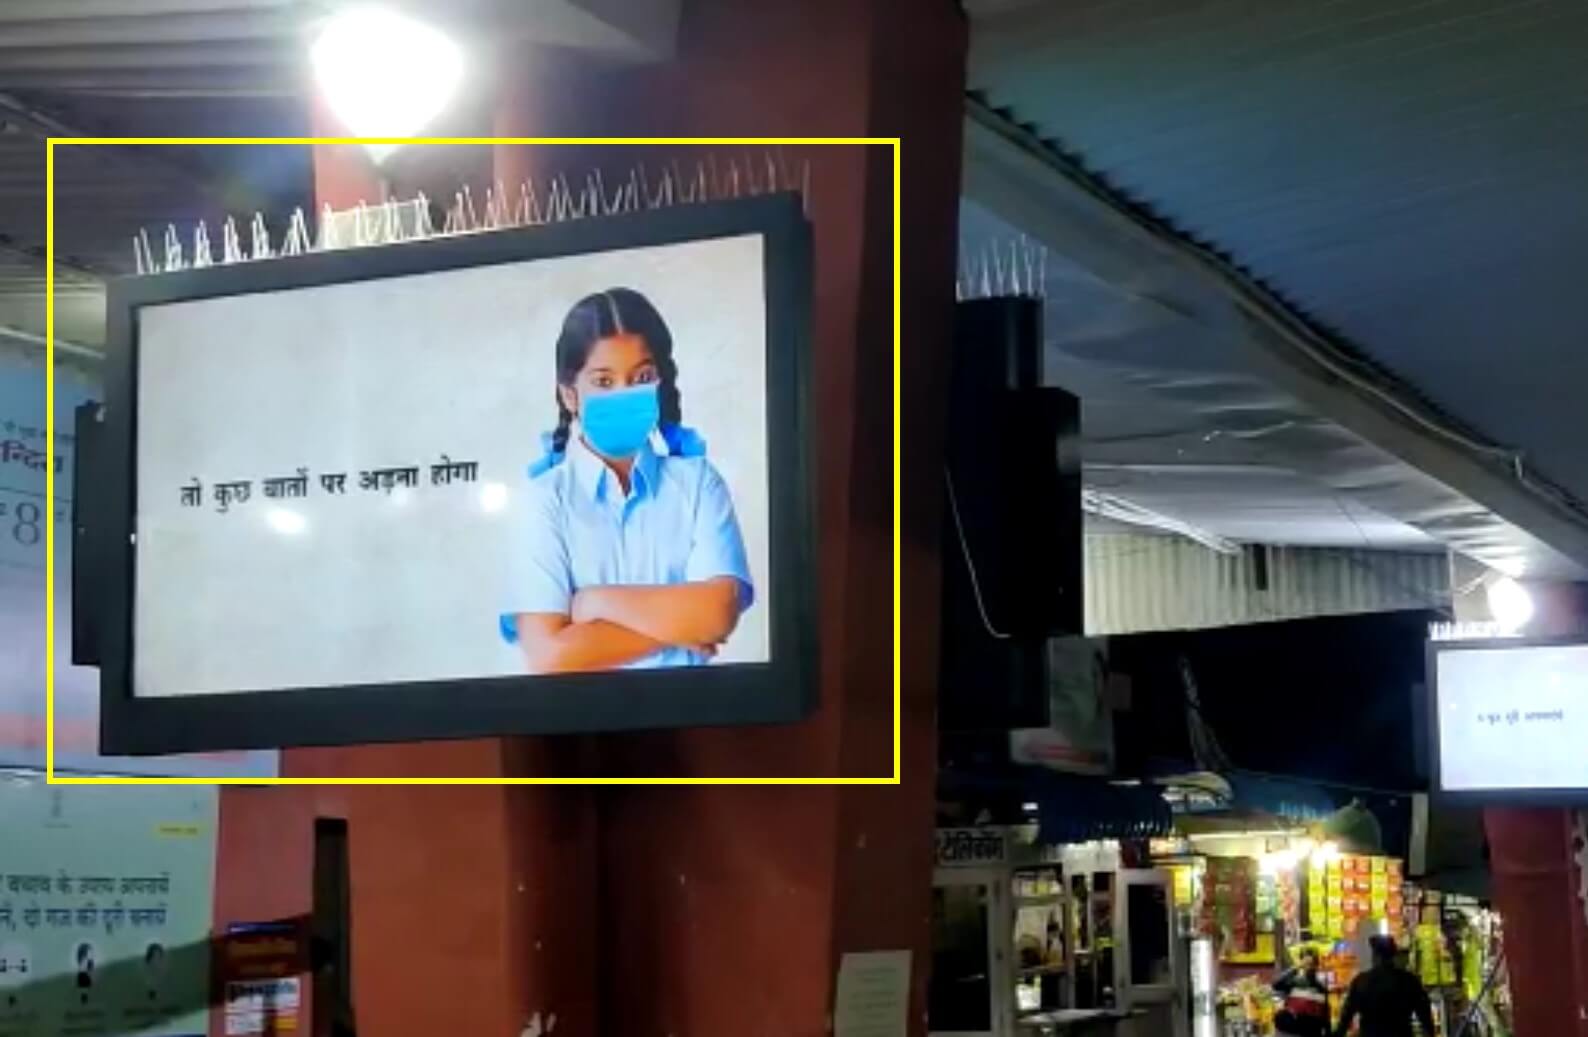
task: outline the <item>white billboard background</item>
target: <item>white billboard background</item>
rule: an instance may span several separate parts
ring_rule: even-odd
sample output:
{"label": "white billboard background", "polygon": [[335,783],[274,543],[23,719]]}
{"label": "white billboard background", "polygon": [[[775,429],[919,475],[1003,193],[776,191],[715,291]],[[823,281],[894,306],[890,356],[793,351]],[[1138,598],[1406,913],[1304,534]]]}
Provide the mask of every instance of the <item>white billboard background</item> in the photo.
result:
{"label": "white billboard background", "polygon": [[1500,646],[1440,652],[1437,656],[1438,731],[1442,788],[1451,791],[1544,789],[1588,789],[1588,646]]}
{"label": "white billboard background", "polygon": [[[672,330],[685,424],[700,432],[734,499],[757,599],[714,664],[769,658],[765,293],[762,238],[739,237],[146,307],[140,320],[135,690],[142,696],[522,674],[522,658],[498,634],[503,571],[521,529],[527,466],[542,455],[541,435],[556,426],[554,344],[569,308],[589,293],[623,285],[648,295]],[[361,470],[418,466],[419,486],[387,492],[359,488]],[[478,482],[432,486],[429,468],[443,457],[478,463]],[[266,500],[261,480],[294,475],[308,471],[309,491],[304,499]],[[216,482],[252,481],[249,500],[221,511],[213,496]],[[181,489],[197,478],[204,488],[201,507],[182,506]],[[346,494],[324,493],[319,477],[346,472]]]}

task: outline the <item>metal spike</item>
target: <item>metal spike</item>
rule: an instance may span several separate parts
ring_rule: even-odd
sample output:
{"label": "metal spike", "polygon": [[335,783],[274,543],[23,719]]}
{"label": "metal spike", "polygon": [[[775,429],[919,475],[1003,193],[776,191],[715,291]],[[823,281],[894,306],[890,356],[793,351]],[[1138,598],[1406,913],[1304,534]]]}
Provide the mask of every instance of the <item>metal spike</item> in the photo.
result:
{"label": "metal spike", "polygon": [[354,223],[354,247],[364,247],[376,243],[371,241],[366,219],[367,215],[367,207],[364,200],[360,199],[353,211]]}
{"label": "metal spike", "polygon": [[415,228],[414,238],[421,240],[432,236],[434,232],[430,209],[430,200],[423,192],[419,192],[415,202],[416,207]]}
{"label": "metal spike", "polygon": [[710,194],[710,181],[708,177],[707,166],[703,161],[697,164],[697,179],[692,192],[692,196],[689,200],[696,203],[708,201]]}
{"label": "metal spike", "polygon": [[562,204],[561,199],[561,188],[557,179],[553,177],[548,186],[547,200],[543,211],[544,221],[548,223],[560,220]]}
{"label": "metal spike", "polygon": [[320,234],[319,249],[324,252],[341,247],[341,243],[337,233],[337,227],[332,208],[326,203],[321,206],[319,225]]}
{"label": "metal spike", "polygon": [[723,197],[723,188],[722,181],[718,167],[715,153],[708,153],[706,159],[710,177],[709,184],[703,192],[703,196],[698,201],[713,201]]}
{"label": "metal spike", "polygon": [[174,224],[168,224],[164,240],[165,257],[164,266],[165,271],[179,271],[186,268],[180,237]]}
{"label": "metal spike", "polygon": [[631,182],[637,191],[636,207],[655,208],[651,201],[652,195],[650,190],[649,179],[644,164],[636,166]]}
{"label": "metal spike", "polygon": [[691,199],[691,185],[684,175],[676,159],[670,165],[673,176],[674,196],[674,204],[687,204]]}
{"label": "metal spike", "polygon": [[565,178],[556,178],[551,184],[548,204],[545,210],[546,222],[561,222],[567,219],[569,206],[568,193]]}
{"label": "metal spike", "polygon": [[476,213],[471,191],[469,185],[465,183],[462,194],[464,209],[464,213],[466,220],[466,228],[471,231],[479,230],[480,225]]}
{"label": "metal spike", "polygon": [[136,276],[146,276],[149,272],[142,250],[142,244],[140,236],[136,234],[132,236],[133,249],[135,260],[135,272]]}
{"label": "metal spike", "polygon": [[769,150],[764,154],[766,170],[766,193],[779,193],[777,174],[777,169],[774,159],[773,152]]}
{"label": "metal spike", "polygon": [[234,216],[228,215],[223,226],[222,263],[231,264],[245,261]]}
{"label": "metal spike", "polygon": [[301,207],[295,207],[290,223],[289,235],[293,240],[296,254],[307,254],[313,252],[313,240],[308,228],[306,216]]}
{"label": "metal spike", "polygon": [[161,272],[161,268],[156,261],[151,242],[146,228],[140,228],[138,234],[140,238],[145,259],[150,273],[152,274]]}
{"label": "metal spike", "polygon": [[404,238],[400,205],[393,196],[388,195],[382,206],[383,235],[387,243],[401,242]]}
{"label": "metal spike", "polygon": [[499,191],[494,187],[488,190],[487,223],[493,229],[504,228],[510,225],[511,214],[509,210],[505,199]]}
{"label": "metal spike", "polygon": [[625,186],[621,191],[622,205],[620,211],[631,212],[638,210],[641,205],[642,192],[640,167],[633,167]]}
{"label": "metal spike", "polygon": [[729,162],[728,187],[728,197],[736,199],[741,195],[741,178],[737,158],[731,158]]}
{"label": "metal spike", "polygon": [[571,206],[569,215],[571,219],[581,219],[588,215],[598,215],[600,211],[600,200],[594,182],[594,174],[587,174],[580,189],[570,195]]}
{"label": "metal spike", "polygon": [[980,257],[981,271],[981,298],[989,298],[993,295],[990,278],[990,266],[984,249]]}
{"label": "metal spike", "polygon": [[528,179],[521,183],[521,195],[522,213],[521,224],[526,225],[537,225],[544,222],[542,212],[537,203],[537,198],[533,185]]}
{"label": "metal spike", "polygon": [[553,181],[553,190],[556,203],[553,219],[559,222],[565,221],[572,218],[572,204],[571,191],[567,183],[565,175],[559,174]]}
{"label": "metal spike", "polygon": [[578,204],[574,213],[575,220],[599,215],[604,202],[598,185],[593,176],[587,176],[584,190],[577,196]]}
{"label": "metal spike", "polygon": [[663,171],[662,182],[658,191],[658,203],[652,206],[656,208],[675,205],[679,184],[675,175],[676,169],[676,164]]}
{"label": "metal spike", "polygon": [[298,216],[296,212],[289,222],[289,229],[283,241],[279,254],[283,258],[296,256],[302,253],[297,235],[297,226]]}
{"label": "metal spike", "polygon": [[194,269],[210,267],[214,264],[207,229],[207,225],[204,221],[200,221],[195,229],[193,249],[193,265]]}

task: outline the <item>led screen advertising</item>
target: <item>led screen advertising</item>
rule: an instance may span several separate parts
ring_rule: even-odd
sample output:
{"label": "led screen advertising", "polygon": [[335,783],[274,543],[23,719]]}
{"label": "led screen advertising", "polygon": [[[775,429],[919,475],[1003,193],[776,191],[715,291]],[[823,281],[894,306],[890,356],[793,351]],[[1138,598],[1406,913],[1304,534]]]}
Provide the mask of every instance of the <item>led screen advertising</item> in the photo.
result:
{"label": "led screen advertising", "polygon": [[1434,688],[1434,726],[1437,755],[1437,787],[1440,792],[1469,799],[1498,801],[1540,799],[1588,802],[1588,642],[1494,640],[1437,644],[1431,647]]}
{"label": "led screen advertising", "polygon": [[810,261],[808,230],[797,198],[776,196],[280,259],[126,280],[113,288],[105,439],[116,445],[102,469],[125,513],[94,527],[119,545],[102,581],[111,610],[102,647],[103,742],[127,753],[789,721],[809,710],[813,672],[812,506],[806,431]]}

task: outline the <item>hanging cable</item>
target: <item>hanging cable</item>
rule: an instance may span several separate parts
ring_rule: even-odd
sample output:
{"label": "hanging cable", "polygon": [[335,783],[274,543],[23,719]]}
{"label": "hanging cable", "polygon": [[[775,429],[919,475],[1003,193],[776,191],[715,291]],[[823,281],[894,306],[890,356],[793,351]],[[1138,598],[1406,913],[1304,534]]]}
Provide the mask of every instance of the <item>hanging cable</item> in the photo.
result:
{"label": "hanging cable", "polygon": [[974,600],[984,627],[989,635],[998,640],[1009,640],[1011,635],[996,629],[991,620],[983,599],[979,579],[958,505],[956,493],[951,473],[946,465],[943,470],[946,491],[958,540],[968,573]]}

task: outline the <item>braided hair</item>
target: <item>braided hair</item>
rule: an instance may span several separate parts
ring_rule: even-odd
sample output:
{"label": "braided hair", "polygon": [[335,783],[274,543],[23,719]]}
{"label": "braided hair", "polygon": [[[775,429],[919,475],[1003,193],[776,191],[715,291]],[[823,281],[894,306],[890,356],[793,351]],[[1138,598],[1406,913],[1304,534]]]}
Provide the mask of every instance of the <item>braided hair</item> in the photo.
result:
{"label": "braided hair", "polygon": [[[678,369],[673,356],[673,338],[657,308],[642,294],[630,288],[616,287],[586,297],[577,302],[566,317],[556,344],[557,381],[559,386],[572,387],[587,361],[591,349],[599,340],[625,334],[635,335],[644,340],[659,375],[658,396],[662,431],[681,425],[681,395],[677,386]],[[555,455],[565,454],[574,415],[566,408],[560,392],[556,396],[559,423],[551,435],[551,452]]]}

